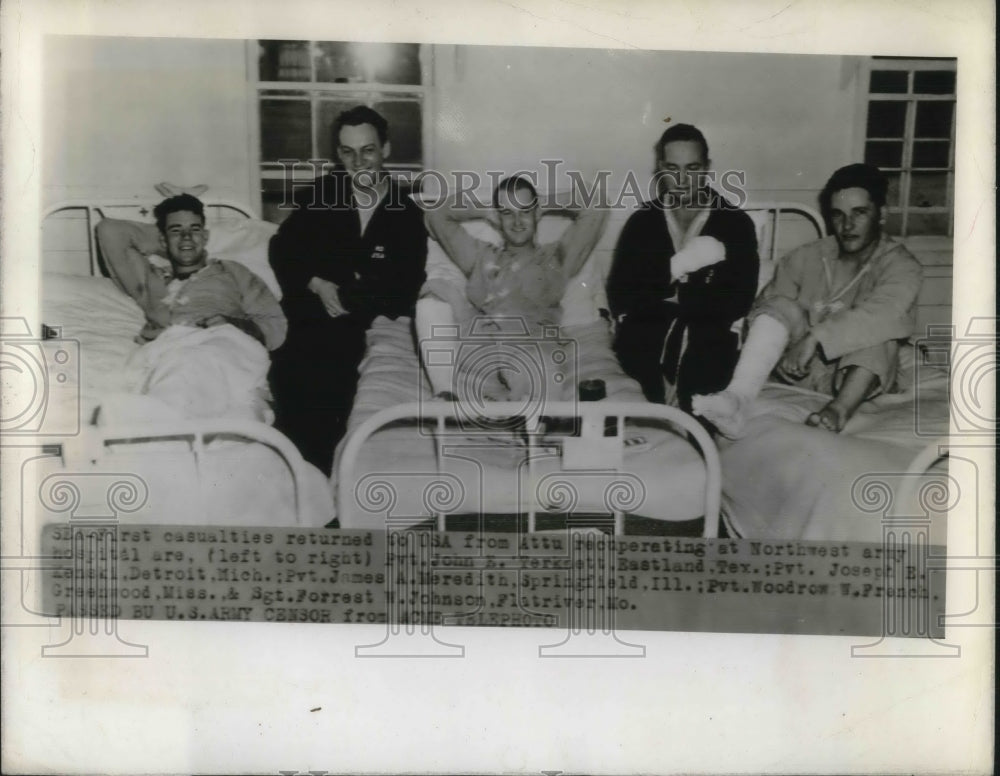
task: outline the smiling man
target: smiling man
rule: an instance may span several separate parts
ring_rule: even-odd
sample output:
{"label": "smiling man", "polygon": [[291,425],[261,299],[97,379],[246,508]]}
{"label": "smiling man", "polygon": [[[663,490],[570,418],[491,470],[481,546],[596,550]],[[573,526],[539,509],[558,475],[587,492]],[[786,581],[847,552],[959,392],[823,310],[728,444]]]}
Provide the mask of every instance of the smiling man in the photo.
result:
{"label": "smiling man", "polygon": [[730,379],[738,356],[739,338],[732,325],[748,313],[757,289],[759,266],[755,228],[748,214],[726,201],[707,184],[711,166],[707,141],[699,129],[684,123],[667,128],[655,146],[657,199],[647,202],[630,216],[619,237],[607,283],[607,296],[616,325],[615,350],[624,370],[639,382],[648,400],[675,405],[689,411],[692,394],[722,390]]}
{"label": "smiling man", "polygon": [[283,292],[282,305],[290,325],[286,344],[275,354],[272,381],[276,403],[276,426],[292,439],[308,461],[330,474],[335,446],[344,433],[357,385],[359,364],[364,354],[366,331],[377,316],[411,315],[424,277],[427,244],[422,212],[383,166],[391,151],[387,121],[371,108],[359,106],[340,114],[331,128],[339,167],[298,193],[295,209],[284,222],[270,244],[269,259]]}
{"label": "smiling man", "polygon": [[[102,219],[96,230],[101,253],[114,281],[140,305],[147,322],[137,338],[144,346],[132,353],[124,369],[123,393],[105,399],[100,414],[103,423],[231,417],[269,421],[267,375],[270,364],[268,351],[280,347],[288,326],[277,299],[258,276],[238,262],[214,259],[207,252],[209,236],[202,202],[188,193],[167,198],[154,208],[155,226],[113,219]],[[169,260],[167,265],[149,260],[153,254]]]}
{"label": "smiling man", "polygon": [[[287,325],[278,301],[259,277],[238,262],[211,259],[207,252],[209,235],[202,201],[189,194],[181,194],[164,200],[153,209],[156,222],[155,240],[143,224],[116,219],[103,219],[96,227],[98,243],[112,278],[143,310],[147,321],[138,338],[143,341],[155,340],[170,325],[206,328],[230,323],[271,350],[280,346],[285,337]],[[152,263],[148,257],[154,253],[169,260],[169,268]]]}
{"label": "smiling man", "polygon": [[833,234],[797,249],[779,262],[774,278],[750,312],[751,327],[732,380],[723,392],[693,398],[694,412],[707,418],[728,438],[740,437],[750,406],[772,372],[777,379],[827,394],[832,398],[819,412],[810,415],[806,423],[839,433],[863,400],[879,393],[894,390],[900,341],[913,333],[915,307],[923,272],[915,258],[901,245],[883,233],[888,182],[879,169],[865,164],[853,164],[835,171],[820,194],[820,208]]}
{"label": "smiling man", "polygon": [[[556,202],[540,207],[537,190],[525,176],[511,176],[500,181],[494,189],[491,208],[464,206],[446,207],[441,203],[427,205],[426,223],[430,233],[468,280],[463,292],[432,280],[424,288],[418,309],[417,330],[431,387],[439,398],[519,400],[535,389],[516,364],[497,359],[484,388],[472,387],[473,378],[450,365],[432,365],[425,352],[436,326],[456,323],[462,336],[491,337],[501,344],[506,337],[540,336],[543,327],[558,326],[562,318],[562,300],[570,280],[580,271],[600,237],[608,215],[606,210],[582,208],[572,203],[563,205]],[[558,240],[543,245],[536,241],[538,222],[544,213],[562,215],[572,220]],[[549,367],[548,357],[539,367],[547,377],[546,398],[553,399],[575,391],[575,376],[558,374]],[[485,220],[500,234],[502,245],[474,238],[460,223],[478,219]],[[458,347],[458,342],[448,344],[435,336],[434,348]]]}

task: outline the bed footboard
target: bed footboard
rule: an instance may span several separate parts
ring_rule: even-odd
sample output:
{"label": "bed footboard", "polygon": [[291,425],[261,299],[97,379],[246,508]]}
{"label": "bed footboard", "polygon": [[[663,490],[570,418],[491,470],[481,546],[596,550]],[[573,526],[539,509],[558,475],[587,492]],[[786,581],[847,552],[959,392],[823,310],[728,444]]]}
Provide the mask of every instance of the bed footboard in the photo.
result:
{"label": "bed footboard", "polygon": [[[449,402],[408,403],[384,409],[362,422],[349,436],[341,452],[337,468],[336,498],[338,516],[352,514],[348,500],[353,493],[357,457],[366,441],[382,427],[398,421],[411,421],[434,424],[438,450],[438,474],[442,473],[440,447],[448,432],[454,434],[456,425],[470,422],[474,413],[476,421],[494,421],[515,418],[526,430],[541,429],[540,421],[580,420],[581,435],[560,437],[563,441],[572,440],[563,450],[563,466],[572,470],[582,459],[602,460],[602,468],[620,471],[624,452],[626,419],[661,420],[674,424],[689,434],[688,440],[703,458],[706,470],[706,482],[704,494],[704,537],[718,537],[721,491],[721,472],[718,451],[709,434],[693,417],[676,408],[643,402],[600,401],[583,403],[567,402],[550,403],[528,414],[522,403],[510,402],[489,403],[472,413],[463,405]],[[526,431],[525,436],[528,476],[532,476],[532,462],[550,440],[543,431]],[[528,498],[522,498],[521,511],[528,515],[528,531],[534,531],[537,511],[543,511],[534,488],[527,488]],[[614,514],[615,534],[622,534],[624,527],[624,512],[616,510]],[[438,530],[444,530],[446,514],[440,511],[435,514]],[[617,424],[616,435],[604,437],[604,429],[611,423]]]}
{"label": "bed footboard", "polygon": [[168,441],[184,441],[188,443],[201,481],[201,466],[208,440],[214,437],[239,437],[268,447],[280,456],[288,469],[294,490],[296,524],[307,525],[304,491],[307,476],[306,463],[292,442],[270,426],[253,420],[223,420],[189,421],[167,424],[147,424],[132,426],[89,427],[85,433],[63,444],[63,463],[78,462],[95,463],[103,459],[109,446],[140,445]]}

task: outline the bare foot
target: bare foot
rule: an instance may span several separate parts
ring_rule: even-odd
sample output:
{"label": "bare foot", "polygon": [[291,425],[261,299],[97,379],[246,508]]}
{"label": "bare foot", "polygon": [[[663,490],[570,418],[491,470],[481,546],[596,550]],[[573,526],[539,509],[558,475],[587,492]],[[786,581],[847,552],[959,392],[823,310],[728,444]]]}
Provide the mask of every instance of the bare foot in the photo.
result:
{"label": "bare foot", "polygon": [[848,419],[844,410],[834,401],[833,401],[817,412],[810,414],[806,420],[806,425],[810,426],[823,428],[837,434],[842,430]]}
{"label": "bare foot", "polygon": [[702,416],[716,427],[721,435],[729,439],[737,439],[741,437],[746,419],[747,409],[750,402],[736,391],[726,390],[721,392],[707,395],[697,395],[692,398],[692,410],[694,414]]}

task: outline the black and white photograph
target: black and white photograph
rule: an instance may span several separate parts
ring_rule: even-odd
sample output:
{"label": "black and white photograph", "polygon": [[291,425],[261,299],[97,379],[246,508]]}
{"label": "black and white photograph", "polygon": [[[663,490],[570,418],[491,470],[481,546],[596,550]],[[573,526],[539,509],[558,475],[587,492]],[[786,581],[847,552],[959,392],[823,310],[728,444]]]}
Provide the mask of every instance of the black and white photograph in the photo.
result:
{"label": "black and white photograph", "polygon": [[177,3],[16,3],[3,9],[2,479],[5,772],[648,772],[989,772],[993,723],[995,371],[994,8],[976,0],[921,5],[721,2],[620,5],[555,1],[523,4]]}

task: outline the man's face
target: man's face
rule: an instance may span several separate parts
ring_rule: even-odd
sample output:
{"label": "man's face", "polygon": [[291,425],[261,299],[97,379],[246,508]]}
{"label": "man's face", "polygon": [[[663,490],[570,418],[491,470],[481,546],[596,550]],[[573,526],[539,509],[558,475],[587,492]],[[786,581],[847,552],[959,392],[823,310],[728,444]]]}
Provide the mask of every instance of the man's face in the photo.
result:
{"label": "man's face", "polygon": [[526,189],[516,189],[510,193],[502,191],[498,194],[497,211],[501,234],[508,247],[521,247],[532,243],[537,229],[538,213],[537,201],[529,203],[530,195]]}
{"label": "man's face", "polygon": [[708,169],[710,161],[704,158],[700,144],[693,141],[673,141],[664,146],[662,158],[658,162],[661,196],[667,194],[673,200],[687,204],[692,202],[696,191],[704,184],[703,175]]}
{"label": "man's face", "polygon": [[343,126],[340,131],[337,152],[338,157],[354,182],[369,186],[377,182],[378,174],[382,171],[385,158],[389,155],[390,147],[387,141],[384,145],[380,142],[376,128],[370,124],[352,125]]}
{"label": "man's face", "polygon": [[166,249],[168,259],[181,274],[187,274],[203,267],[206,261],[206,246],[210,232],[205,228],[202,218],[194,212],[186,211],[180,211],[167,214],[165,219],[164,232],[161,236],[161,242]]}
{"label": "man's face", "polygon": [[832,195],[830,218],[833,230],[842,256],[856,256],[870,247],[879,239],[881,232],[881,210],[873,203],[867,190],[857,187],[840,190]]}

